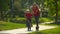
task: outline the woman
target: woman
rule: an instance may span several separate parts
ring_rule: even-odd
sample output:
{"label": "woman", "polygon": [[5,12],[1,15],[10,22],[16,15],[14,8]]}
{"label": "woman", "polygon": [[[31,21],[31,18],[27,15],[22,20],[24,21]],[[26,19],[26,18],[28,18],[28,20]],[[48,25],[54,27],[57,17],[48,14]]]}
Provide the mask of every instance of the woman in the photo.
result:
{"label": "woman", "polygon": [[33,14],[36,22],[36,30],[40,29],[39,28],[38,23],[39,25],[39,21],[40,13],[39,8],[35,2],[32,7]]}

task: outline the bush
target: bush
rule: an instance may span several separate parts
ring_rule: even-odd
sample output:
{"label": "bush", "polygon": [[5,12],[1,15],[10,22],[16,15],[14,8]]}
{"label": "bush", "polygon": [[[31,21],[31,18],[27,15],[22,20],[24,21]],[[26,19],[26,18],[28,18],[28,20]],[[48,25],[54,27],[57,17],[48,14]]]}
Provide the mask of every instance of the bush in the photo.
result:
{"label": "bush", "polygon": [[18,19],[14,19],[10,20],[10,22],[17,23],[26,23],[26,19],[24,18],[16,18]]}
{"label": "bush", "polygon": [[[10,22],[19,23],[26,23],[26,19],[24,18],[18,18],[20,19],[16,19],[10,20]],[[53,20],[46,18],[39,18],[39,23],[45,22],[49,22]],[[31,23],[35,23],[35,19],[33,17],[31,21],[33,22]]]}
{"label": "bush", "polygon": [[46,18],[45,18],[40,18],[39,21],[42,22],[49,22],[53,20]]}

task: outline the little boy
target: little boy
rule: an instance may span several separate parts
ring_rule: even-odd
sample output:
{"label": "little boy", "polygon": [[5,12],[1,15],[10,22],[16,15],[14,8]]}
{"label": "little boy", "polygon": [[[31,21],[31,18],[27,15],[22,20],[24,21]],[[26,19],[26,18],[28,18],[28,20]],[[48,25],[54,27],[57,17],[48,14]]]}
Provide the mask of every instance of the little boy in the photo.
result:
{"label": "little boy", "polygon": [[28,31],[31,31],[31,27],[32,25],[31,21],[32,15],[29,10],[28,8],[25,14],[26,20],[26,26],[28,27]]}

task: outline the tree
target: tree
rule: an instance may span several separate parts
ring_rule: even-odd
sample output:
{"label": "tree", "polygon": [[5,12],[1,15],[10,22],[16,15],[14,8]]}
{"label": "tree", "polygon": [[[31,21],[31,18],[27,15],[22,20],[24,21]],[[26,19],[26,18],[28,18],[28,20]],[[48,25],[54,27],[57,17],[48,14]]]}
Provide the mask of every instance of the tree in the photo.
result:
{"label": "tree", "polygon": [[4,16],[3,12],[8,10],[9,6],[9,0],[0,0],[0,20],[3,20],[4,18],[4,17],[3,14]]}

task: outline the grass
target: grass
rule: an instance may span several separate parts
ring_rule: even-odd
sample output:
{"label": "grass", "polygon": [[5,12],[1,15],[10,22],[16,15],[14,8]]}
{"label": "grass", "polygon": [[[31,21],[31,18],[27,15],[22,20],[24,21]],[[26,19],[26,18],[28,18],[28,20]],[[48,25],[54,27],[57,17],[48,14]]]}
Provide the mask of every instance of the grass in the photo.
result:
{"label": "grass", "polygon": [[10,22],[0,22],[0,30],[8,30],[12,29],[23,28],[25,27],[25,24],[14,23]]}
{"label": "grass", "polygon": [[[8,22],[1,22],[0,20],[0,30],[7,30],[20,28],[24,28],[25,26],[25,24],[18,23]],[[21,23],[25,23],[25,19],[27,18],[13,18],[21,21],[23,22]],[[42,19],[38,19],[41,20],[43,22],[45,22],[45,20],[48,21],[52,21],[46,18],[40,18]],[[34,18],[32,18],[33,23],[35,23]]]}
{"label": "grass", "polygon": [[60,27],[57,27],[57,28],[46,30],[36,32],[28,33],[31,34],[60,34]]}
{"label": "grass", "polygon": [[[51,27],[51,25],[54,26],[58,26],[58,27],[51,29],[44,30],[40,31],[37,31],[30,33],[27,34],[60,34],[60,25],[56,24],[58,25],[54,24],[49,24]],[[47,26],[48,26],[48,25],[47,24]]]}

